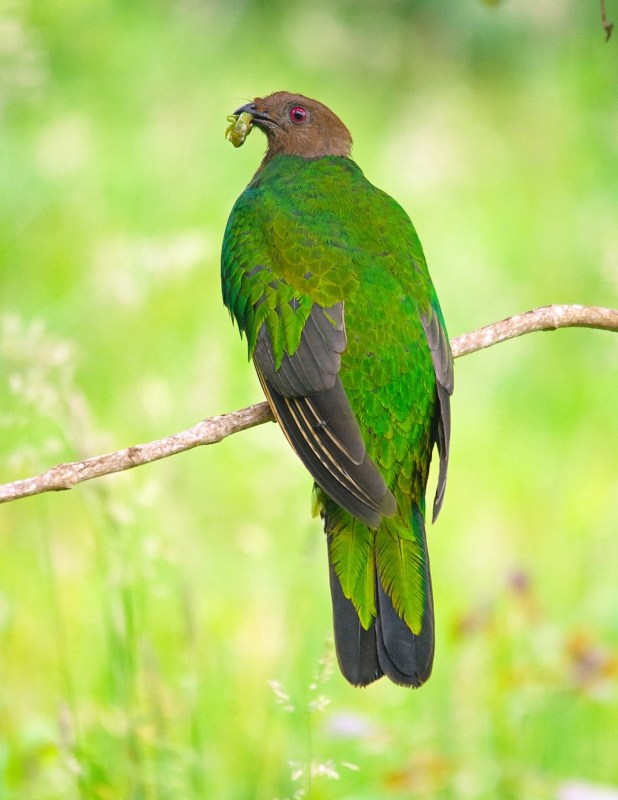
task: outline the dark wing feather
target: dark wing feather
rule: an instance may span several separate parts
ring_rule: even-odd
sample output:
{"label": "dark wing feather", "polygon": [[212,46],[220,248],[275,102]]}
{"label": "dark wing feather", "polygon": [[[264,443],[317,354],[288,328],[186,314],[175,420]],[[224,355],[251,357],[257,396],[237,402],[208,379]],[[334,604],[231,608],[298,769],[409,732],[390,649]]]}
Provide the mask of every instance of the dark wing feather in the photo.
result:
{"label": "dark wing feather", "polygon": [[303,330],[300,343],[293,355],[285,353],[278,370],[266,325],[260,329],[254,354],[254,362],[265,392],[276,416],[290,443],[316,481],[333,500],[363,523],[373,528],[379,527],[381,515],[391,516],[396,510],[396,502],[379,471],[367,454],[359,426],[337,373],[340,365],[340,354],[345,348],[345,331],[343,321],[343,303],[328,309],[313,306]]}
{"label": "dark wing feather", "polygon": [[315,407],[330,406],[335,413],[333,428],[339,433],[350,406],[338,376],[332,390],[306,398],[287,397],[280,395],[262,374],[258,365],[257,368],[265,393],[288,440],[314,479],[331,498],[361,522],[372,528],[378,528],[382,515],[391,516],[396,510],[396,501],[388,489],[378,469],[365,452],[361,464],[350,459],[345,447],[329,428],[331,424],[315,411]]}
{"label": "dark wing feather", "polygon": [[445,495],[450,449],[451,418],[450,403],[450,396],[441,384],[437,382],[437,389],[440,408],[440,417],[438,423],[438,434],[437,443],[440,460],[439,475],[435,498],[434,499],[432,522],[435,522],[441,509]]}
{"label": "dark wing feather", "polygon": [[[333,388],[336,376],[340,368],[340,355],[346,348],[346,340],[343,316],[343,302],[325,310],[314,303],[304,326],[299,345],[293,356],[284,353],[279,369],[277,369],[266,324],[261,326],[258,334],[254,356],[263,374],[272,385],[276,391],[285,396],[296,397],[322,392]],[[334,321],[334,325],[329,321],[326,314]]]}
{"label": "dark wing feather", "polygon": [[432,361],[436,377],[440,414],[438,421],[437,443],[440,460],[438,483],[434,501],[432,522],[435,522],[441,509],[445,493],[447,478],[450,444],[451,419],[450,400],[454,387],[454,365],[450,345],[444,328],[435,310],[431,306],[427,312],[419,315],[424,329],[432,357]]}

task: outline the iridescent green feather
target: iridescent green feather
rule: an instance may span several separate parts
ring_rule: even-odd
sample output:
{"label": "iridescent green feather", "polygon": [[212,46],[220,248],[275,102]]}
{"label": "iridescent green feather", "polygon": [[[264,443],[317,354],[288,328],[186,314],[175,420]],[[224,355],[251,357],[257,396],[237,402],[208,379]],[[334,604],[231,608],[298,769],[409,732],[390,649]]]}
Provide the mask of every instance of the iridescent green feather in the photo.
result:
{"label": "iridescent green feather", "polygon": [[415,521],[414,515],[410,515],[411,524],[395,524],[384,520],[376,535],[376,557],[379,575],[383,586],[391,598],[394,608],[406,622],[413,633],[420,634],[427,588],[425,574],[427,556],[421,531]]}
{"label": "iridescent green feather", "polygon": [[352,602],[359,616],[360,622],[367,630],[376,614],[375,599],[375,531],[368,528],[334,503],[319,487],[315,486],[313,512],[315,517],[319,513],[328,517],[331,539],[329,556],[341,583],[344,595]]}
{"label": "iridescent green feather", "polygon": [[[311,213],[311,206],[316,204],[317,196],[306,195],[306,208],[301,215],[290,199],[289,182],[286,170],[272,170],[275,159],[249,186],[236,202],[229,219],[224,239],[222,258],[222,281],[224,301],[248,340],[249,357],[253,353],[259,329],[264,321],[270,335],[277,368],[284,353],[293,354],[297,349],[303,328],[313,303],[328,307],[349,297],[358,285],[354,264],[347,249],[345,232],[337,215],[325,218],[323,213]],[[291,156],[285,158],[286,163],[307,164],[304,159]],[[247,298],[245,307],[238,307],[238,295]],[[266,303],[268,311],[260,309]]]}
{"label": "iridescent green feather", "polygon": [[222,270],[224,300],[247,339],[251,356],[260,326],[265,321],[278,367],[284,352],[295,353],[313,302],[326,308],[344,300],[347,348],[341,359],[340,377],[361,429],[368,453],[381,471],[399,506],[395,517],[383,520],[378,531],[369,530],[342,510],[319,489],[318,506],[326,513],[332,537],[330,554],[345,596],[352,601],[366,629],[375,615],[375,569],[396,610],[414,632],[420,631],[426,598],[425,574],[427,558],[419,515],[425,506],[424,496],[435,431],[437,409],[436,378],[420,315],[436,312],[443,327],[443,319],[418,237],[406,213],[393,199],[370,184],[352,161],[338,157],[327,157],[312,161],[293,156],[276,156],[258,172],[233,209],[224,240]]}

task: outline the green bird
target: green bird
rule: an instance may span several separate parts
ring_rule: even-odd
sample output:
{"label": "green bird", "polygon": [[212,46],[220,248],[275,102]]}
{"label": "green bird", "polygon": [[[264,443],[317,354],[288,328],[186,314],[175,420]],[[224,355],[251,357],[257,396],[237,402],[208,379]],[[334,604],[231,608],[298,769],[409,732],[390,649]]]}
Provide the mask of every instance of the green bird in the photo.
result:
{"label": "green bird", "polygon": [[437,444],[440,460],[438,486],[433,508],[434,521],[442,505],[446,483],[450,432],[450,396],[453,390],[453,360],[444,320],[417,233],[405,211],[391,197],[371,184],[351,157],[352,138],[347,128],[327,106],[301,95],[278,92],[238,108],[235,146],[241,144],[252,123],[266,134],[268,146],[263,162],[231,211],[222,247],[222,285],[224,302],[248,343],[248,349],[268,401],[288,441],[314,479],[314,514],[322,517],[327,540],[336,648],[340,669],[351,685],[364,686],[384,675],[400,685],[418,687],[430,677],[434,652],[434,613],[425,527],[425,492],[433,447]]}

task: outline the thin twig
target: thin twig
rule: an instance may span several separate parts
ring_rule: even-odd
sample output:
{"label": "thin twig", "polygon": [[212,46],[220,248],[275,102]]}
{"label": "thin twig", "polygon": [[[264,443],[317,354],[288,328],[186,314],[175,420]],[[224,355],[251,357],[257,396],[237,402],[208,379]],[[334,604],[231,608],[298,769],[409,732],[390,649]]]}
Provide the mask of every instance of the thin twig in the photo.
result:
{"label": "thin twig", "polygon": [[605,4],[605,0],[600,0],[601,12],[602,22],[602,26],[606,33],[606,41],[607,43],[610,39],[614,25],[607,20]]}
{"label": "thin twig", "polygon": [[[41,475],[0,485],[0,504],[45,492],[67,490],[84,481],[149,463],[201,445],[214,444],[233,434],[270,421],[275,421],[268,403],[264,402],[231,413],[206,419],[190,429],[163,439],[81,461],[57,465]],[[452,339],[451,346],[455,359],[519,336],[536,331],[548,331],[566,327],[586,327],[618,332],[618,310],[576,305],[553,305],[535,309]]]}

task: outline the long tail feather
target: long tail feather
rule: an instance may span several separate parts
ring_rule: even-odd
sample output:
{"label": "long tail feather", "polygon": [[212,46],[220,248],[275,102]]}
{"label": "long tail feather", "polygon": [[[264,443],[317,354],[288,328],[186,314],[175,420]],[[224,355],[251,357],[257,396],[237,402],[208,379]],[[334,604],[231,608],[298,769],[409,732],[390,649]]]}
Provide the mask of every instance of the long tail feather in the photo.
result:
{"label": "long tail feather", "polygon": [[345,597],[332,563],[329,558],[330,583],[333,608],[333,616],[337,658],[342,673],[348,682],[355,686],[366,686],[384,675],[378,659],[375,620],[367,630],[364,629],[352,602]]}
{"label": "long tail feather", "polygon": [[332,535],[328,527],[328,514],[325,522],[328,538],[329,566],[336,650],[340,668],[345,678],[354,686],[365,686],[384,675],[399,685],[416,688],[422,685],[431,675],[434,652],[434,620],[431,582],[423,516],[418,506],[414,505],[413,510],[415,528],[421,532],[424,555],[425,584],[426,588],[421,630],[415,635],[397,612],[376,571],[376,617],[367,630],[363,627],[353,603],[344,594],[340,581],[330,557],[332,550]]}
{"label": "long tail feather", "polygon": [[382,670],[393,682],[406,686],[419,687],[430,677],[433,663],[435,635],[432,590],[424,520],[423,515],[415,503],[413,509],[413,522],[415,529],[421,533],[424,556],[424,569],[425,598],[421,629],[418,634],[414,634],[403,619],[398,615],[380,579],[376,578],[377,594],[377,634],[378,656]]}

